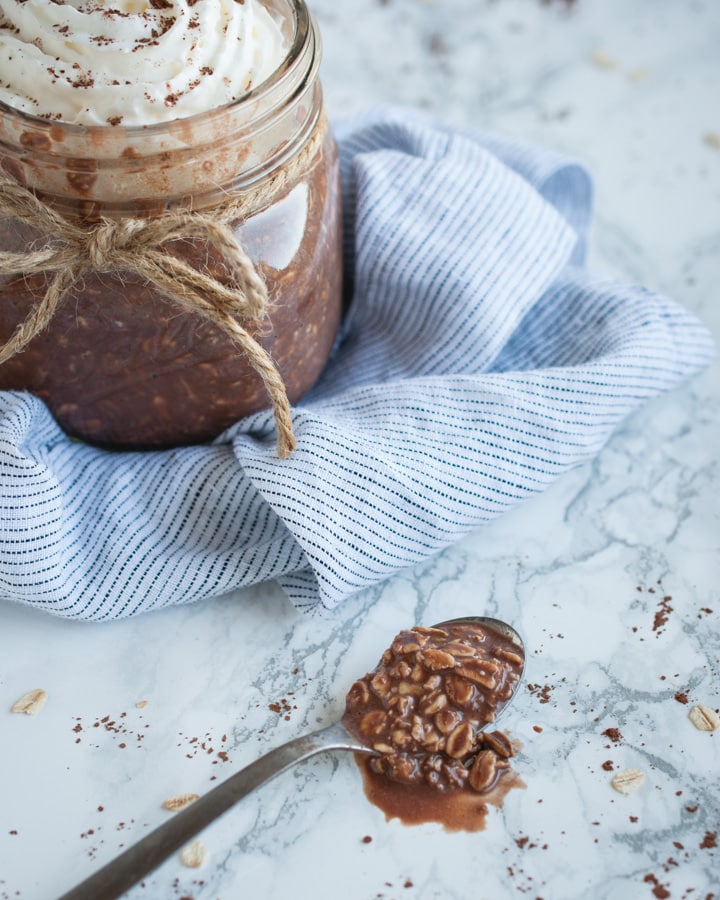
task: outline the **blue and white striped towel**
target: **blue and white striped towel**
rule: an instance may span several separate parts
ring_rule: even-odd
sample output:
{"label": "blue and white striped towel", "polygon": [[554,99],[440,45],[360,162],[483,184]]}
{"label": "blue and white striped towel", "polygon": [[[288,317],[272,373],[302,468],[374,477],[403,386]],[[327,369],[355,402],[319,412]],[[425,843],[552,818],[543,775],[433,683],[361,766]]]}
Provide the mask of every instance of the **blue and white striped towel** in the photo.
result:
{"label": "blue and white striped towel", "polygon": [[213,444],[153,453],[109,453],[67,440],[39,400],[18,392],[0,393],[0,595],[67,617],[106,620],[218,595],[275,577],[299,609],[330,609],[346,597],[424,559],[596,454],[621,420],[646,399],[672,387],[710,362],[714,350],[706,329],[682,308],[641,288],[591,278],[583,268],[593,189],[587,171],[570,159],[493,136],[448,127],[408,110],[385,110],[339,127],[345,198],[346,266],[353,279],[353,302],[335,354],[316,389],[293,411],[298,448],[288,460],[276,459],[272,415],[263,412],[240,422]]}

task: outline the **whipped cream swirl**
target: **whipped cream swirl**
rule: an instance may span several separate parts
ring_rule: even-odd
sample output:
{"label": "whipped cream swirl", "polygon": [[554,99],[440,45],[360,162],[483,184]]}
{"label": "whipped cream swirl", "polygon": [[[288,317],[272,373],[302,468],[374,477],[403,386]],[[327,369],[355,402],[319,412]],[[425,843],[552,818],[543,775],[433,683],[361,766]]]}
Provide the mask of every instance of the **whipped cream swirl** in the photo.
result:
{"label": "whipped cream swirl", "polygon": [[147,125],[195,115],[234,101],[265,80],[281,63],[290,48],[278,22],[260,0],[3,0],[0,10],[0,100],[17,109],[49,120],[88,125]]}

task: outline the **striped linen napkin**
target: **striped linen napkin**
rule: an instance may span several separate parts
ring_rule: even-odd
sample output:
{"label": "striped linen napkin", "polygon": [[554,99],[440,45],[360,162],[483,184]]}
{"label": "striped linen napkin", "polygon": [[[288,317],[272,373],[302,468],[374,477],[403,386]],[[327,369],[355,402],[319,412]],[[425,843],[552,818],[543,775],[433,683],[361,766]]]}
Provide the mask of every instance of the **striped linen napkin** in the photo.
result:
{"label": "striped linen napkin", "polygon": [[413,111],[388,108],[337,127],[343,169],[347,271],[354,297],[332,359],[314,390],[293,411],[298,448],[287,461],[277,459],[271,413],[245,418],[212,444],[161,452],[110,453],[68,440],[39,400],[21,392],[0,392],[0,595],[69,618],[107,620],[207,598],[275,578],[300,610],[328,610],[358,591],[420,562],[596,454],[622,420],[648,398],[670,389],[708,364],[714,352],[708,331],[682,307],[647,290],[588,275],[584,265],[592,202],[592,179],[578,162],[509,140],[445,125]]}

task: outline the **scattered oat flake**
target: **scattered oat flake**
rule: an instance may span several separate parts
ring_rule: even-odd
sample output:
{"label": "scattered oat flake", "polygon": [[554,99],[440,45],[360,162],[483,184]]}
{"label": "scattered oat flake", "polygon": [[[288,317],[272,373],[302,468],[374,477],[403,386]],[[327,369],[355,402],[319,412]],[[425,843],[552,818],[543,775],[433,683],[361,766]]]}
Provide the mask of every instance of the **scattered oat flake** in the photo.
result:
{"label": "scattered oat flake", "polygon": [[147,707],[148,705],[148,701],[146,700],[140,700],[135,704],[136,708],[143,709]]}
{"label": "scattered oat flake", "polygon": [[42,689],[35,689],[26,694],[14,703],[11,709],[11,713],[23,713],[27,715],[36,715],[44,706],[47,700],[47,693]]}
{"label": "scattered oat flake", "polygon": [[183,865],[190,868],[199,868],[203,866],[207,858],[207,850],[200,840],[196,840],[185,846],[180,852],[179,856]]}
{"label": "scattered oat flake", "polygon": [[720,150],[720,133],[714,132],[708,132],[705,136],[705,143],[712,148]]}
{"label": "scattered oat flake", "polygon": [[609,69],[613,69],[617,67],[617,61],[602,51],[600,50],[596,50],[591,55],[591,60],[597,65],[603,68]]}
{"label": "scattered oat flake", "polygon": [[637,769],[628,769],[617,773],[611,780],[611,785],[615,790],[624,795],[628,795],[635,792],[645,781],[645,777],[644,773]]}
{"label": "scattered oat flake", "polygon": [[713,710],[701,704],[691,707],[688,715],[692,723],[698,730],[705,731],[714,731],[720,728],[720,716]]}
{"label": "scattered oat flake", "polygon": [[173,796],[164,801],[162,805],[166,809],[173,812],[180,811],[199,799],[199,795],[195,793],[185,793]]}

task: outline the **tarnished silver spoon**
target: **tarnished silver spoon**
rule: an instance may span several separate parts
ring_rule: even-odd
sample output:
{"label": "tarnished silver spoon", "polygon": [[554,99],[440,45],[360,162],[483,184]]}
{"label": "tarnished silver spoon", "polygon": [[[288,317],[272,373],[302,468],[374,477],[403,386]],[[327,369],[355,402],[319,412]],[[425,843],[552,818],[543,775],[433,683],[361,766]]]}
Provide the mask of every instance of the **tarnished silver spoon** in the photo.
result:
{"label": "tarnished silver spoon", "polygon": [[[227,779],[150,833],[80,884],[63,895],[59,900],[116,900],[214,821],[255,789],[296,764],[324,751],[349,751],[362,754],[377,755],[376,751],[358,741],[339,721],[320,730],[299,737],[271,751]],[[498,632],[515,646],[524,663],[525,655],[524,644],[518,633],[507,623],[488,617],[464,617],[443,622],[433,627],[438,628],[457,623],[475,624]]]}

